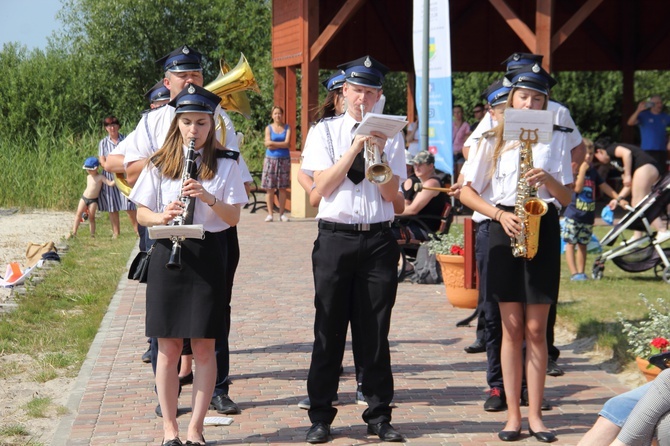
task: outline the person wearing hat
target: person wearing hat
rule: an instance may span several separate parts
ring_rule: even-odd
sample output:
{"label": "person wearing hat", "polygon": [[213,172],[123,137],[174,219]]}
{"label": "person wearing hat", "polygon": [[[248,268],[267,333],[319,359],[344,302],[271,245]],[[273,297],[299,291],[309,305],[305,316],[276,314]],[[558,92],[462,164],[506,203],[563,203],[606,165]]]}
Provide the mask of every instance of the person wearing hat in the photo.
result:
{"label": "person wearing hat", "polygon": [[[226,246],[227,238],[225,231],[239,222],[241,205],[248,202],[238,164],[234,159],[218,156],[213,116],[220,100],[217,96],[196,85],[189,84],[169,104],[176,112],[162,147],[153,154],[134,187],[130,196],[139,206],[138,216],[140,223],[148,227],[169,224],[188,209],[184,224],[202,224],[205,231],[204,239],[187,239],[182,242],[181,255],[181,269],[169,269],[165,267],[171,255],[172,243],[171,239],[158,239],[154,245],[148,272],[146,306],[146,335],[157,339],[159,352],[156,369],[156,387],[163,414],[163,444],[173,446],[181,444],[176,416],[179,385],[177,367],[184,338],[190,339],[197,371],[193,383],[192,415],[186,438],[192,444],[204,445],[203,424],[217,378],[215,340],[227,335],[227,327],[219,317],[225,310],[225,303],[221,296],[227,288],[227,274],[220,274],[226,267],[225,259],[221,254],[221,246]],[[194,169],[187,180],[181,180],[190,141],[195,141]],[[192,209],[179,200],[181,196],[191,197]]]}
{"label": "person wearing hat", "polygon": [[79,201],[75,216],[72,234],[73,237],[77,235],[78,228],[82,220],[82,216],[85,212],[88,216],[89,225],[91,237],[95,237],[96,225],[95,215],[98,209],[98,199],[102,186],[106,185],[111,188],[115,187],[115,183],[107,178],[99,172],[99,160],[95,157],[88,157],[83,164],[82,168],[87,171],[87,185]]}
{"label": "person wearing hat", "polygon": [[[441,216],[449,199],[448,195],[439,191],[424,189],[416,193],[411,179],[407,179],[403,185],[405,204],[404,211],[396,214],[402,227],[409,231],[412,239],[424,241],[429,239],[429,233],[435,233],[441,225],[441,220],[434,218],[421,219],[422,216]],[[422,186],[439,188],[443,186],[441,177],[437,175],[434,165],[434,157],[429,151],[420,151],[412,160],[415,174]],[[393,227],[397,239],[401,238],[400,228]],[[412,219],[403,220],[403,217],[416,216],[419,221]]]}
{"label": "person wearing hat", "polygon": [[[130,184],[134,183],[149,159],[162,145],[175,115],[175,108],[168,104],[143,115],[135,130],[120,144],[119,152],[124,154],[125,173]],[[232,226],[225,231],[228,238],[226,255],[229,266],[224,270],[228,276],[226,292],[222,298],[226,301],[223,324],[228,328],[224,337],[217,339],[216,348],[217,369],[219,374],[211,402],[211,408],[222,414],[240,414],[239,406],[229,397],[230,379],[229,375],[230,361],[228,334],[230,327],[231,309],[230,305],[235,272],[239,261],[240,253],[236,226]],[[188,83],[202,87],[203,79],[200,53],[187,45],[182,45],[157,61],[165,72],[164,85],[168,88],[172,101]],[[215,122],[223,121],[225,125],[225,149],[235,152],[245,186],[253,182],[247,166],[239,151],[238,140],[232,122],[224,110],[218,104],[215,111]],[[156,342],[152,342],[152,364],[155,370],[155,360],[157,348]],[[160,405],[155,408],[158,416],[162,415]],[[217,128],[217,141],[222,139]],[[147,239],[147,247],[154,241]],[[222,150],[221,154],[230,153]]]}
{"label": "person wearing hat", "polygon": [[[331,405],[339,382],[339,369],[344,351],[343,334],[351,322],[352,341],[357,342],[366,353],[361,359],[363,372],[361,389],[368,406],[363,415],[368,432],[386,441],[402,441],[403,437],[390,425],[393,384],[388,337],[392,309],[397,291],[397,263],[399,248],[390,228],[394,217],[393,202],[398,196],[399,182],[405,178],[404,142],[400,134],[389,136],[375,132],[371,135],[356,135],[355,131],[365,112],[370,111],[381,96],[381,88],[388,68],[370,56],[365,57],[337,66],[345,72],[345,82],[342,89],[347,111],[342,115],[319,123],[310,131],[305,145],[302,169],[313,175],[317,190],[322,196],[317,217],[319,230],[312,255],[315,290],[315,305],[314,342],[307,386],[311,405],[308,414],[312,424],[305,439],[310,443],[325,443],[330,438],[330,427],[338,410]],[[384,185],[366,180],[363,153],[365,144],[375,145],[382,151],[394,175]]]}
{"label": "person wearing hat", "polygon": [[[328,92],[323,103],[318,109],[316,113],[317,119],[317,123],[330,118],[341,115],[344,111],[344,100],[342,94],[342,88],[345,78],[343,71],[339,70],[320,83],[325,87]],[[307,172],[301,169],[297,175],[298,182],[309,196],[310,205],[317,208],[321,200],[321,196],[316,190],[311,171]]]}
{"label": "person wearing hat", "polygon": [[149,101],[151,110],[152,109],[158,108],[166,104],[170,101],[170,91],[164,84],[163,80],[160,80],[149,90],[144,94],[145,98]]}
{"label": "person wearing hat", "polygon": [[[497,302],[486,299],[486,283],[489,228],[490,220],[487,216],[475,211],[472,216],[473,221],[477,224],[475,247],[475,254],[479,279],[478,286],[479,291],[477,313],[476,339],[472,344],[464,348],[465,352],[470,354],[486,352],[487,356],[487,372],[486,379],[489,387],[488,396],[484,404],[484,410],[493,412],[504,410],[506,406],[502,374],[500,363],[500,341],[502,337],[500,315]],[[489,85],[482,93],[481,97],[486,100],[489,105],[488,115],[481,121],[488,121],[480,124],[469,137],[463,152],[466,159],[457,182],[452,188],[453,194],[459,194],[463,183],[464,177],[471,165],[471,160],[474,156],[483,133],[483,128],[491,129],[501,123],[511,87],[504,85],[502,78]],[[490,189],[486,189],[481,197],[490,202]]]}
{"label": "person wearing hat", "polygon": [[[112,228],[112,237],[117,238],[120,233],[120,226],[119,211],[126,211],[136,234],[139,234],[138,226],[136,216],[136,206],[120,193],[117,187],[110,187],[103,183],[99,198],[99,211],[108,212],[110,221]],[[103,126],[108,135],[99,142],[98,149],[98,159],[103,170],[102,174],[110,180],[114,180],[114,175],[112,167],[108,163],[108,157],[121,143],[124,140],[125,136],[119,132],[120,125],[119,121],[115,116],[109,115],[103,119]]]}
{"label": "person wearing hat", "polygon": [[[560,277],[560,232],[558,210],[571,202],[573,180],[570,155],[563,132],[553,131],[551,144],[537,143],[532,146],[534,165],[524,175],[529,185],[537,188],[537,195],[548,204],[548,211],[541,219],[538,253],[531,261],[513,256],[510,240],[521,232],[521,221],[514,213],[517,194],[521,141],[503,139],[505,122],[497,126],[489,137],[483,139],[471,160],[461,192],[461,202],[490,219],[486,283],[486,297],[497,301],[500,309],[503,331],[501,361],[507,406],[507,423],[498,436],[503,441],[519,440],[522,424],[520,405],[524,364],[522,351],[525,337],[526,349],[526,376],[528,391],[528,413],[529,433],[542,443],[556,440],[555,434],[546,429],[541,412],[548,355],[547,350],[547,323],[550,306],[557,302]],[[522,66],[506,74],[505,78],[512,88],[507,101],[507,107],[531,110],[546,110],[550,88],[557,82],[536,63]],[[491,188],[491,200],[487,201],[479,195],[487,189]]]}

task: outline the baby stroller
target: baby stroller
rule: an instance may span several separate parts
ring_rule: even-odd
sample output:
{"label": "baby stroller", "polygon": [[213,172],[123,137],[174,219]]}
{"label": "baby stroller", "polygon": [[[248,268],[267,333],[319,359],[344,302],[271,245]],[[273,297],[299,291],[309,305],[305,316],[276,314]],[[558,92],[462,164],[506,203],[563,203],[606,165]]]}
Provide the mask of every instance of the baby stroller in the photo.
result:
{"label": "baby stroller", "polygon": [[[624,271],[633,273],[646,271],[653,268],[657,277],[661,277],[665,282],[670,283],[670,248],[664,248],[660,245],[670,238],[670,232],[655,232],[651,226],[651,222],[662,215],[667,215],[666,209],[670,201],[670,174],[665,174],[652,188],[651,192],[639,202],[635,208],[629,208],[629,212],[604,236],[600,243],[603,246],[612,246],[621,234],[623,241],[617,246],[608,251],[602,253],[594,262],[592,272],[593,279],[602,279],[606,260],[611,260]],[[638,239],[626,240],[622,234],[625,229],[640,231],[645,234]]]}

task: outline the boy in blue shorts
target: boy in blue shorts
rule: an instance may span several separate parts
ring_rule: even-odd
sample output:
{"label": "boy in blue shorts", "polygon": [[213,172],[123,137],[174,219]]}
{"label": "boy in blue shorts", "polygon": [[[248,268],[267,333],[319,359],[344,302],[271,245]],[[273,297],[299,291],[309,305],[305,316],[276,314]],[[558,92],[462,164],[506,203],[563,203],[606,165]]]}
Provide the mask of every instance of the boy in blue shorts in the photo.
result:
{"label": "boy in blue shorts", "polygon": [[[572,201],[565,211],[565,219],[561,236],[565,244],[566,261],[570,270],[572,281],[581,281],[589,279],[584,272],[587,253],[587,245],[591,241],[595,216],[595,192],[596,186],[603,193],[615,199],[620,206],[624,207],[628,205],[626,201],[619,198],[617,192],[604,182],[592,165],[595,152],[593,142],[584,138],[586,149],[585,161],[579,167],[578,172],[573,171],[575,178],[575,192]],[[576,170],[576,163],[573,163],[573,169]],[[575,255],[575,245],[577,249]],[[612,202],[611,207],[615,206]]]}

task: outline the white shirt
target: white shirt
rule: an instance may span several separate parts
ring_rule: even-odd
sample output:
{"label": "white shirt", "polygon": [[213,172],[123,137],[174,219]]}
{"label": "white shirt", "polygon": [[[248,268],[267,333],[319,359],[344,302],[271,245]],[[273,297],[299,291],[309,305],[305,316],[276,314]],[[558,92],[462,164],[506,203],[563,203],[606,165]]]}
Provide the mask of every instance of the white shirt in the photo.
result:
{"label": "white shirt", "polygon": [[[471,162],[466,172],[464,182],[472,187],[476,192],[485,191],[488,186],[491,190],[491,197],[490,202],[495,205],[514,206],[516,201],[518,177],[519,151],[521,147],[521,142],[514,140],[506,142],[498,160],[492,160],[495,143],[495,137],[481,139],[475,155],[471,157]],[[570,150],[565,150],[566,139],[565,132],[554,131],[550,145],[540,143],[534,144],[532,148],[533,162],[534,167],[543,169],[563,185],[571,184],[573,180],[571,165]],[[537,196],[548,203],[554,203],[556,207],[560,209],[561,205],[554,197],[550,195],[545,186],[541,186],[538,190]]]}
{"label": "white shirt", "polygon": [[[346,176],[341,184],[327,197],[322,197],[316,218],[339,223],[376,223],[394,220],[393,204],[382,199],[378,186],[365,179],[356,185]],[[312,172],[325,170],[334,165],[350,147],[353,139],[354,125],[358,122],[350,115],[346,113],[337,117],[324,120],[316,124],[308,134],[303,153],[303,159],[301,169],[311,175]],[[386,160],[394,175],[398,175],[402,183],[406,178],[405,155],[403,139],[399,133],[392,138],[388,138],[383,150]],[[328,138],[326,132],[326,125],[329,131],[333,147],[333,156],[331,156],[328,146]]]}
{"label": "white shirt", "polygon": [[[127,137],[123,146],[117,148],[113,154],[124,154],[124,166],[136,161],[148,158],[163,145],[175,114],[175,108],[168,104],[144,114],[135,129]],[[225,148],[239,152],[238,139],[232,122],[227,113],[218,105],[214,115],[214,122],[217,127],[222,119],[226,129]],[[244,182],[249,182],[253,181],[242,155],[240,153],[239,162]],[[220,140],[221,130],[217,129],[217,139]]]}
{"label": "white shirt", "polygon": [[[162,212],[167,205],[177,199],[181,192],[181,178],[175,179],[170,179],[162,176],[158,170],[153,164],[149,164],[141,173],[131,192],[130,199],[137,204],[144,206],[155,212]],[[215,196],[218,200],[228,204],[246,204],[248,199],[240,173],[239,165],[233,160],[225,158],[219,158],[217,171],[211,180],[199,180],[205,190]],[[193,198],[195,202],[193,224],[203,224],[204,230],[210,232],[219,232],[231,227],[217,215],[212,208],[198,198]],[[184,157],[188,148],[184,145]],[[160,196],[157,192],[160,186]]]}

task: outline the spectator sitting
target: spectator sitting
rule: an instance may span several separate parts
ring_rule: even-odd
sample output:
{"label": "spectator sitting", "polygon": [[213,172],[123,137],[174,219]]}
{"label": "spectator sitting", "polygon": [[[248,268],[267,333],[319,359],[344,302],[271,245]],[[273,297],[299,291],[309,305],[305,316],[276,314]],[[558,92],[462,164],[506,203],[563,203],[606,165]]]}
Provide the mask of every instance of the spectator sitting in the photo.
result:
{"label": "spectator sitting", "polygon": [[[448,199],[448,195],[434,190],[423,189],[417,193],[414,189],[415,182],[410,177],[402,184],[405,192],[405,208],[403,212],[397,215],[398,217],[419,215],[420,222],[410,220],[406,227],[411,238],[424,241],[428,239],[428,233],[437,231],[441,223],[439,219],[421,219],[420,217],[425,215],[440,216]],[[418,183],[425,187],[443,187],[440,177],[436,173],[434,165],[434,156],[427,151],[421,151],[412,160],[415,174],[418,179]],[[402,238],[402,234],[399,228],[393,228],[396,238]]]}

